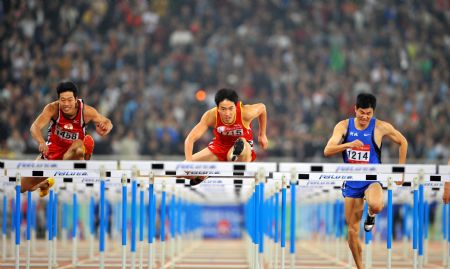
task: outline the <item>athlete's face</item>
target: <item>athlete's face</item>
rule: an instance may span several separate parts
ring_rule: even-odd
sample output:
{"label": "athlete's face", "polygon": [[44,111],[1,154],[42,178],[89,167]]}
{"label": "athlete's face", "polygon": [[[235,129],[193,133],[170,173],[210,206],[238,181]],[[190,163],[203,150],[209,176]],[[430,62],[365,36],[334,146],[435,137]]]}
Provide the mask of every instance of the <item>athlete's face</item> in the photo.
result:
{"label": "athlete's face", "polygon": [[229,100],[226,99],[219,103],[218,107],[218,111],[221,119],[223,123],[228,124],[230,124],[234,122],[236,115],[236,107],[235,103]]}
{"label": "athlete's face", "polygon": [[357,108],[355,107],[356,118],[359,125],[364,126],[368,125],[373,116],[374,111],[373,108],[364,108],[366,109],[361,108]]}
{"label": "athlete's face", "polygon": [[60,109],[61,109],[63,113],[70,116],[74,115],[77,111],[76,104],[76,99],[73,93],[74,92],[68,91],[66,92],[64,92],[60,93],[59,100]]}

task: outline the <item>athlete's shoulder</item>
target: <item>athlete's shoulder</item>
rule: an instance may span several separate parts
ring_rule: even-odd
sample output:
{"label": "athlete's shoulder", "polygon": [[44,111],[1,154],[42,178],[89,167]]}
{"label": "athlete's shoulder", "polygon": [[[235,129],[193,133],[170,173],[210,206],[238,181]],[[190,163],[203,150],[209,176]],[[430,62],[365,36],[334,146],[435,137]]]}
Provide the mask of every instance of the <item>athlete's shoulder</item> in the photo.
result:
{"label": "athlete's shoulder", "polygon": [[45,106],[47,107],[58,108],[59,106],[59,101],[54,101],[49,103]]}
{"label": "athlete's shoulder", "polygon": [[240,101],[237,104],[237,106],[240,106],[245,112],[245,110],[249,110],[256,109],[265,108],[265,104],[261,103],[249,104],[245,104]]}
{"label": "athlete's shoulder", "polygon": [[377,119],[375,123],[375,128],[383,133],[389,133],[396,128],[389,122]]}
{"label": "athlete's shoulder", "polygon": [[340,121],[336,124],[336,128],[342,128],[347,129],[349,124],[349,120],[351,119],[345,119]]}
{"label": "athlete's shoulder", "polygon": [[378,119],[375,119],[375,126],[378,128],[393,128],[393,125],[390,123],[389,122]]}
{"label": "athlete's shoulder", "polygon": [[241,109],[241,113],[243,116],[244,120],[250,121],[262,114],[266,112],[266,108],[265,104],[261,103],[250,104],[246,104],[244,105],[241,101],[240,103]]}
{"label": "athlete's shoulder", "polygon": [[49,103],[44,107],[44,111],[54,113],[58,111],[59,109],[59,101],[56,101]]}
{"label": "athlete's shoulder", "polygon": [[345,135],[347,133],[348,125],[348,119],[344,120],[342,120],[337,123],[334,128],[333,132],[333,136],[337,136],[335,135],[341,136]]}
{"label": "athlete's shoulder", "polygon": [[213,107],[215,108],[212,108],[208,110],[204,113],[205,116],[210,117],[214,117],[215,119],[217,112],[217,107]]}
{"label": "athlete's shoulder", "polygon": [[217,112],[217,108],[215,107],[206,111],[203,115],[201,121],[204,121],[208,125],[210,126],[215,124],[216,122]]}

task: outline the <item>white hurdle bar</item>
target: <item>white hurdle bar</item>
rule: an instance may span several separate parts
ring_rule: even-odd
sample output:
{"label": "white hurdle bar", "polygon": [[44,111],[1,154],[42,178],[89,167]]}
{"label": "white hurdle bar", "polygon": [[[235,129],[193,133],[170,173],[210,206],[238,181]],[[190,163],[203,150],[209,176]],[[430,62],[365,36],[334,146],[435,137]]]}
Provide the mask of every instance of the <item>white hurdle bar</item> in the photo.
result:
{"label": "white hurdle bar", "polygon": [[364,164],[330,163],[280,163],[278,172],[289,172],[293,169],[297,172],[316,173],[320,172],[327,173],[365,173],[369,174],[376,173],[390,173],[403,174],[401,173],[410,174],[417,174],[421,172],[425,174],[437,174],[438,170],[436,165],[422,164]]}
{"label": "white hurdle bar", "polygon": [[[311,187],[315,185],[320,186],[332,185],[334,186],[345,181],[356,181],[377,182],[386,183],[390,180],[407,182],[412,183],[414,179],[420,177],[416,174],[403,174],[399,176],[399,174],[374,174],[352,173],[297,173],[297,177],[300,186],[309,186]],[[434,174],[432,175],[423,175],[423,182],[426,186],[433,187],[438,187],[442,186],[444,182],[450,181],[450,175],[444,175]],[[291,173],[281,172],[275,172],[273,175],[274,180],[280,180],[283,176],[287,177]]]}

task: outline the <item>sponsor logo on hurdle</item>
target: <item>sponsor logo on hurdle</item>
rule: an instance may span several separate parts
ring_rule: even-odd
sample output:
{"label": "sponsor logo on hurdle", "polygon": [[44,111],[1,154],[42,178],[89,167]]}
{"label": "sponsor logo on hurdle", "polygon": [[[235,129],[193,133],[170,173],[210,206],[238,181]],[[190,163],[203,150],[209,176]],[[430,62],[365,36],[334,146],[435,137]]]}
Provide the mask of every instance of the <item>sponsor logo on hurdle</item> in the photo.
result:
{"label": "sponsor logo on hurdle", "polygon": [[188,163],[181,163],[176,166],[176,170],[183,170],[184,172],[187,176],[206,175],[219,175],[220,173],[216,164],[206,164],[198,163],[200,164]]}
{"label": "sponsor logo on hurdle", "polygon": [[217,169],[217,165],[213,164],[187,164],[187,163],[185,164],[181,163],[183,164],[179,164],[176,166],[176,170],[194,169]]}
{"label": "sponsor logo on hurdle", "polygon": [[12,182],[6,181],[4,183],[3,181],[1,186],[4,187],[14,187],[16,184],[16,182]]}
{"label": "sponsor logo on hurdle", "polygon": [[376,167],[365,167],[347,166],[339,166],[336,168],[336,172],[371,172],[376,171]]}
{"label": "sponsor logo on hurdle", "polygon": [[57,168],[58,165],[55,163],[47,163],[29,162],[21,162],[17,163],[17,168]]}
{"label": "sponsor logo on hurdle", "polygon": [[194,175],[194,176],[197,175],[218,175],[221,173],[218,171],[185,171],[185,172],[187,176]]}
{"label": "sponsor logo on hurdle", "polygon": [[327,179],[338,180],[348,180],[353,179],[353,176],[351,175],[335,175],[325,174],[321,174],[319,178],[319,180],[322,179],[329,180]]}
{"label": "sponsor logo on hurdle", "polygon": [[426,187],[440,187],[444,186],[444,183],[442,182],[425,182],[424,185]]}
{"label": "sponsor logo on hurdle", "polygon": [[209,179],[206,179],[201,183],[205,185],[209,184],[213,185],[217,185],[221,184],[222,185],[224,184],[223,180],[217,179],[207,178]]}
{"label": "sponsor logo on hurdle", "polygon": [[[100,183],[101,181],[101,179],[99,178],[82,178],[81,181],[81,183]],[[107,178],[105,179],[104,180],[105,183],[110,183],[110,178]],[[120,185],[121,187],[121,183],[116,183],[118,184],[111,184],[111,186],[115,186],[115,185],[119,186]]]}
{"label": "sponsor logo on hurdle", "polygon": [[332,181],[308,181],[307,186],[331,186],[336,184],[338,182]]}
{"label": "sponsor logo on hurdle", "polygon": [[53,176],[84,176],[88,176],[88,173],[85,171],[55,171]]}

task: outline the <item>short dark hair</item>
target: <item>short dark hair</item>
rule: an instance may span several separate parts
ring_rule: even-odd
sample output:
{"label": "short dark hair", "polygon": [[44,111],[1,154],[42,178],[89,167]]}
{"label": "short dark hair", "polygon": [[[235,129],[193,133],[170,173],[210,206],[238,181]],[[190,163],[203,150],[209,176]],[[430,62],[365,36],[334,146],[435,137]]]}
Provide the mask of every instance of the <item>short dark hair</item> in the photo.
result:
{"label": "short dark hair", "polygon": [[58,97],[59,98],[61,93],[71,91],[69,92],[73,92],[75,99],[78,95],[78,89],[75,83],[74,83],[70,81],[63,81],[65,82],[60,82],[57,87],[57,91]]}
{"label": "short dark hair", "polygon": [[227,100],[231,101],[236,104],[239,100],[238,94],[234,91],[235,90],[223,88],[218,91],[215,96],[215,102],[218,107],[219,105],[219,103],[226,99]]}
{"label": "short dark hair", "polygon": [[356,108],[360,108],[364,109],[369,108],[373,108],[374,111],[376,107],[376,97],[373,95],[369,93],[359,93],[356,99]]}

